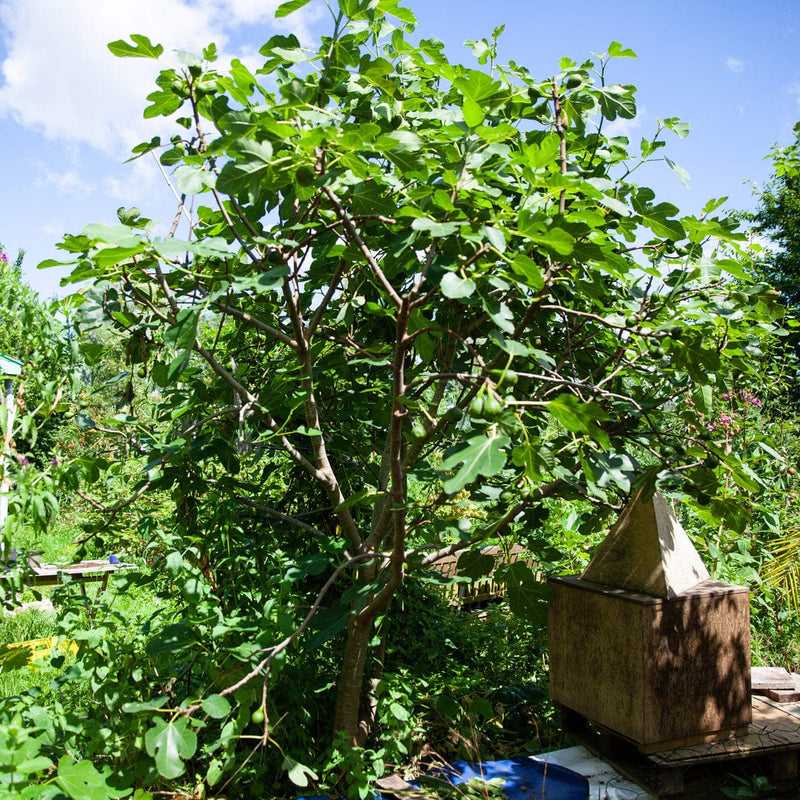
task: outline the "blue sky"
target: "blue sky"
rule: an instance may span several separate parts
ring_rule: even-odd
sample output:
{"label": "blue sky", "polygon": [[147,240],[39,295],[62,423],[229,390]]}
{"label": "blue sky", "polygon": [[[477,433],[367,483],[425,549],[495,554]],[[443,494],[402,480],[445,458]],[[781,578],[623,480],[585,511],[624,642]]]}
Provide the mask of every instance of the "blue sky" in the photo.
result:
{"label": "blue sky", "polygon": [[[328,14],[319,0],[286,20],[274,21],[274,0],[0,0],[0,140],[3,149],[0,201],[0,241],[12,255],[23,247],[26,279],[45,297],[57,292],[62,271],[34,269],[44,259],[59,257],[55,245],[66,232],[77,233],[91,221],[113,222],[119,205],[138,206],[148,216],[170,222],[174,205],[167,186],[151,159],[124,164],[132,145],[160,132],[140,115],[158,65],[139,59],[114,59],[105,44],[138,32],[164,44],[163,65],[173,65],[175,48],[196,51],[214,40],[225,57],[235,56],[255,65],[259,46],[274,32],[293,28],[307,41],[328,29]],[[764,158],[774,144],[789,144],[793,126],[800,118],[800,3],[796,0],[661,0],[573,0],[567,4],[534,0],[413,0],[405,3],[417,14],[419,35],[444,40],[451,58],[472,62],[463,40],[490,36],[494,26],[505,24],[498,60],[525,63],[541,79],[558,72],[558,59],[566,55],[580,62],[615,40],[637,52],[639,58],[616,60],[610,76],[613,81],[638,86],[638,117],[617,128],[635,143],[655,130],[656,118],[676,116],[691,125],[692,133],[685,141],[669,136],[666,154],[691,174],[689,189],[667,168],[651,170],[646,179],[662,197],[688,212],[697,212],[710,197],[728,196],[731,208],[753,207],[752,187],[768,179],[771,165]]]}

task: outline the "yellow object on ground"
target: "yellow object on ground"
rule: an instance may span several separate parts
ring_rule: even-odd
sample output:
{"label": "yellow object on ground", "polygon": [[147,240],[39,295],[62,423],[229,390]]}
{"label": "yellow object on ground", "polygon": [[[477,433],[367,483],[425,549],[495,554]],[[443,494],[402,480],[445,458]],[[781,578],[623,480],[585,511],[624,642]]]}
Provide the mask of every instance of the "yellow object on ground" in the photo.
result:
{"label": "yellow object on ground", "polygon": [[30,666],[31,662],[43,660],[51,655],[54,648],[63,653],[69,653],[73,656],[77,654],[78,648],[77,643],[71,640],[53,637],[23,641],[0,646],[0,673],[20,668],[26,666]]}

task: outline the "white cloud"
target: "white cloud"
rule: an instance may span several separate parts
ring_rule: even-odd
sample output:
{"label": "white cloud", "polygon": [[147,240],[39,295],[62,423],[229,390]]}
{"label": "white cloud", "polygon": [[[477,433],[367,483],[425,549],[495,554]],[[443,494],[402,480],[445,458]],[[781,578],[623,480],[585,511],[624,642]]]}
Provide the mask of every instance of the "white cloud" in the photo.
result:
{"label": "white cloud", "polygon": [[232,14],[235,24],[253,24],[263,22],[267,17],[271,18],[280,3],[280,0],[228,0],[219,4],[224,7],[224,13]]}
{"label": "white cloud", "polygon": [[739,59],[732,57],[728,57],[725,61],[725,65],[731,72],[735,73],[739,73],[743,72],[745,66],[744,62]]}
{"label": "white cloud", "polygon": [[62,172],[55,172],[41,162],[37,166],[37,175],[35,182],[37,187],[55,191],[60,194],[75,198],[84,198],[92,194],[96,188],[93,182],[82,177],[77,169],[72,169]]}
{"label": "white cloud", "polygon": [[632,131],[641,128],[647,116],[647,109],[643,107],[636,112],[635,118],[629,119],[618,117],[615,121],[605,123],[603,129],[603,134],[609,138],[620,136],[629,137]]}
{"label": "white cloud", "polygon": [[56,238],[61,237],[67,228],[65,223],[57,221],[52,221],[42,225],[40,229],[42,233],[49,237]]}
{"label": "white cloud", "polygon": [[[107,0],[0,0],[0,20],[4,30],[6,51],[0,88],[0,115],[10,115],[21,125],[43,132],[46,137],[60,141],[84,143],[114,155],[126,154],[132,144],[157,134],[159,122],[141,119],[146,95],[153,91],[153,80],[159,69],[174,62],[171,51],[179,49],[197,52],[212,41],[224,55],[228,50],[234,33],[240,26],[267,25],[273,31],[290,26],[304,38],[308,36],[308,25],[319,16],[319,9],[312,6],[284,21],[271,20],[279,0],[137,0],[133,2]],[[117,59],[108,52],[107,42],[129,38],[131,33],[140,33],[164,45],[165,52],[158,62],[147,59]],[[266,39],[271,30],[258,32]]]}
{"label": "white cloud", "polygon": [[107,197],[129,204],[138,204],[155,198],[164,186],[160,173],[151,156],[147,155],[131,163],[124,164],[113,174],[106,174],[102,180],[102,188]]}
{"label": "white cloud", "polygon": [[120,201],[128,201],[127,193],[126,182],[116,176],[106,176],[103,180],[103,186],[105,194],[112,199]]}
{"label": "white cloud", "polygon": [[794,96],[796,100],[799,110],[800,108],[800,80],[790,85],[787,90],[789,94]]}

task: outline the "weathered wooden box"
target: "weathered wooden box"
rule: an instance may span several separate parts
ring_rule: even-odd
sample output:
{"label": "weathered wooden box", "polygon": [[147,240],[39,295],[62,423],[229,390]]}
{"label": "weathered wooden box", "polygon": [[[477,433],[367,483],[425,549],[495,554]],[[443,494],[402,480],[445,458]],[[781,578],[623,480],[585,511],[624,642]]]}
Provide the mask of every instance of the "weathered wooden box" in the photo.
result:
{"label": "weathered wooden box", "polygon": [[644,752],[655,752],[675,746],[719,738],[751,722],[749,589],[705,580],[669,599],[611,587],[574,576],[551,578],[550,625],[550,692],[554,701],[634,743]]}

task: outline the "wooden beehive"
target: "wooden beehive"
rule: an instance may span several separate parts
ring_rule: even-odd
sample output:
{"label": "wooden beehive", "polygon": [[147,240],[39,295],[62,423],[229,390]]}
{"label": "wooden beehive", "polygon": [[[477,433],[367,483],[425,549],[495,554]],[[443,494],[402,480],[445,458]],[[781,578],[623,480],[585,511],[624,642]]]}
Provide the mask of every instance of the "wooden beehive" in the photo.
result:
{"label": "wooden beehive", "polygon": [[655,752],[674,746],[718,738],[749,724],[751,719],[749,589],[710,580],[690,540],[659,495],[647,501],[637,493],[583,575],[551,579],[550,626],[550,691],[554,702],[635,743],[644,752]]}

